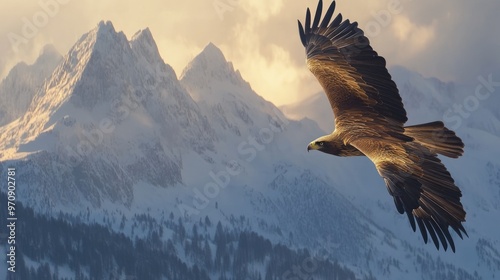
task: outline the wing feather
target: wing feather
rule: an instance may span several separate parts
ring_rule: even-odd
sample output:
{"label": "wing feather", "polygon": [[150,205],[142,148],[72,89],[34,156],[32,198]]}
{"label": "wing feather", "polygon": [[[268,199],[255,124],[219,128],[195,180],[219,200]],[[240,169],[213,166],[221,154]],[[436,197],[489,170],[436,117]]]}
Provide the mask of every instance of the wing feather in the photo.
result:
{"label": "wing feather", "polygon": [[[328,25],[334,12],[336,4],[337,3],[333,2],[332,3],[329,7],[326,13],[320,26],[322,28],[326,28]],[[322,1],[319,1],[318,5],[319,7],[321,4],[321,8],[322,6]],[[319,14],[321,13],[316,13]]]}
{"label": "wing feather", "polygon": [[[311,12],[308,7],[304,26],[299,22],[299,32],[302,43],[305,47],[308,67],[323,87],[336,117],[336,128],[343,125],[337,120],[349,119],[350,113],[357,111],[364,111],[363,118],[355,121],[368,125],[372,122],[376,122],[398,133],[403,133],[403,125],[407,120],[406,113],[396,86],[386,68],[385,59],[379,56],[371,47],[362,30],[358,28],[357,23],[346,20],[342,21],[342,17],[340,13],[330,22],[335,9],[335,0],[329,7],[321,22],[322,6],[322,1],[320,0],[311,27]],[[338,117],[345,114],[344,118]]]}
{"label": "wing feather", "polygon": [[424,146],[416,142],[402,142],[398,144],[375,140],[365,139],[356,141],[350,144],[363,153],[373,161],[379,173],[385,180],[389,194],[393,196],[396,207],[401,214],[406,213],[413,230],[416,231],[416,223],[426,244],[429,234],[438,250],[441,244],[445,250],[449,247],[455,252],[455,245],[449,230],[450,226],[462,239],[462,233],[467,234],[462,224],[465,220],[466,214],[460,201],[462,195],[460,190],[455,184],[450,174],[435,154]]}
{"label": "wing feather", "polygon": [[[342,15],[340,12],[331,23],[328,27],[332,29],[333,32],[335,30],[334,27],[339,25],[341,23],[342,19]],[[335,0],[334,2],[333,0],[332,4],[335,8]]]}
{"label": "wing feather", "polygon": [[[310,27],[311,15],[310,10],[311,9],[307,8],[306,13],[305,28],[306,28],[305,31],[306,35],[307,34],[311,32],[311,25]],[[307,40],[307,37],[306,38]]]}
{"label": "wing feather", "polygon": [[314,19],[312,26],[312,29],[317,29],[321,18],[322,10],[322,1],[320,0],[318,3],[318,4]]}

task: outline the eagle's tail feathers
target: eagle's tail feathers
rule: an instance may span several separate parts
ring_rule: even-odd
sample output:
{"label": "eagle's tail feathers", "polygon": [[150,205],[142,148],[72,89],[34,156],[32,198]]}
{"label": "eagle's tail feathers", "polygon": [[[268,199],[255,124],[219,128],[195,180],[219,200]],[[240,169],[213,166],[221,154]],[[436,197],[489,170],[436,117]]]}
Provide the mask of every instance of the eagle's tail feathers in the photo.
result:
{"label": "eagle's tail feathers", "polygon": [[433,152],[452,158],[457,158],[463,154],[464,142],[456,135],[454,131],[447,129],[441,121],[437,121],[428,123],[405,127],[405,135],[412,137],[419,143]]}

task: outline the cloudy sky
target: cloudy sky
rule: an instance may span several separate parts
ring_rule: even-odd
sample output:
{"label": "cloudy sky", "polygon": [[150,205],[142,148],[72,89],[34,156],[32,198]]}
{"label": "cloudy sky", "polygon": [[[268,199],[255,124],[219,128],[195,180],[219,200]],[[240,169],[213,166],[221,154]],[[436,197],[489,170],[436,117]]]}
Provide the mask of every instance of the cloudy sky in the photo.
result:
{"label": "cloudy sky", "polygon": [[[32,0],[26,1],[0,0],[0,77],[4,77],[15,63],[20,61],[33,62],[43,46],[48,43],[53,44],[64,55],[82,34],[94,28],[100,20],[111,20],[117,31],[123,31],[129,38],[137,31],[146,27],[150,27],[164,61],[171,65],[179,76],[186,64],[209,42],[216,44],[258,93],[278,105],[294,102],[321,89],[306,68],[303,48],[299,41],[296,20],[305,18],[305,7],[315,8],[317,0],[292,1],[280,0],[156,0],[144,1],[122,0],[97,1],[55,0]],[[427,76],[434,76],[446,81],[457,81],[463,83],[475,83],[477,76],[500,72],[500,2],[496,0],[444,0],[440,1],[422,0],[338,0],[336,12],[340,12],[347,18],[358,23],[368,36],[374,49],[387,60],[388,65],[401,65]],[[325,6],[331,1],[325,0]]]}

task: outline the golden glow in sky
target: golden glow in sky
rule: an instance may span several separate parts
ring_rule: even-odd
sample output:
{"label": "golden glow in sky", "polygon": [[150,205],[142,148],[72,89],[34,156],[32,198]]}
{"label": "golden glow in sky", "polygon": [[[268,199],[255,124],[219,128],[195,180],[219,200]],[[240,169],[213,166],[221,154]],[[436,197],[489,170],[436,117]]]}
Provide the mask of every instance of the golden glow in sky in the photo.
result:
{"label": "golden glow in sky", "polygon": [[[4,78],[13,65],[20,61],[33,62],[44,45],[52,43],[64,55],[81,35],[92,29],[102,20],[111,20],[117,31],[123,31],[129,39],[137,30],[149,27],[165,62],[171,65],[179,76],[187,63],[211,41],[222,50],[226,57],[252,86],[256,92],[277,105],[291,103],[321,90],[315,79],[306,68],[303,48],[299,40],[296,19],[304,20],[306,6],[314,11],[318,1],[252,0],[198,0],[184,1],[162,0],[140,1],[96,1],[50,0],[26,1],[1,0],[0,16],[2,23],[0,31],[0,76]],[[388,65],[399,64],[428,76],[434,76],[446,80],[471,81],[500,64],[500,56],[496,54],[500,45],[500,36],[492,36],[487,34],[485,25],[500,26],[496,12],[499,5],[496,0],[481,1],[481,5],[461,0],[428,1],[394,0],[365,1],[361,0],[338,0],[336,10],[352,21],[358,21],[376,51],[386,58]],[[325,0],[324,6],[331,4],[329,0]]]}

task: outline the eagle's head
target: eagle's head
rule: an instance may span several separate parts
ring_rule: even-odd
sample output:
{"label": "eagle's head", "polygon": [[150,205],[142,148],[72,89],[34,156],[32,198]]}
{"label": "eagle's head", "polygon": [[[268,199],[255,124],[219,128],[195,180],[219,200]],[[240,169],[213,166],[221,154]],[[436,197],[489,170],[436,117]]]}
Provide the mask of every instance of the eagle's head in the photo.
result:
{"label": "eagle's head", "polygon": [[307,151],[313,150],[317,150],[321,151],[326,148],[325,141],[316,141],[316,140],[309,143],[309,145],[307,147]]}
{"label": "eagle's head", "polygon": [[333,140],[330,134],[319,138],[311,142],[307,147],[307,151],[313,150],[317,150],[323,152],[335,155],[338,155],[338,149],[336,149],[335,144],[332,140]]}
{"label": "eagle's head", "polygon": [[330,135],[326,135],[315,140],[310,143],[307,147],[307,151],[313,150],[317,150],[325,153],[334,155],[339,156],[364,156],[361,152],[354,147],[350,145],[346,145],[342,142],[338,140]]}

